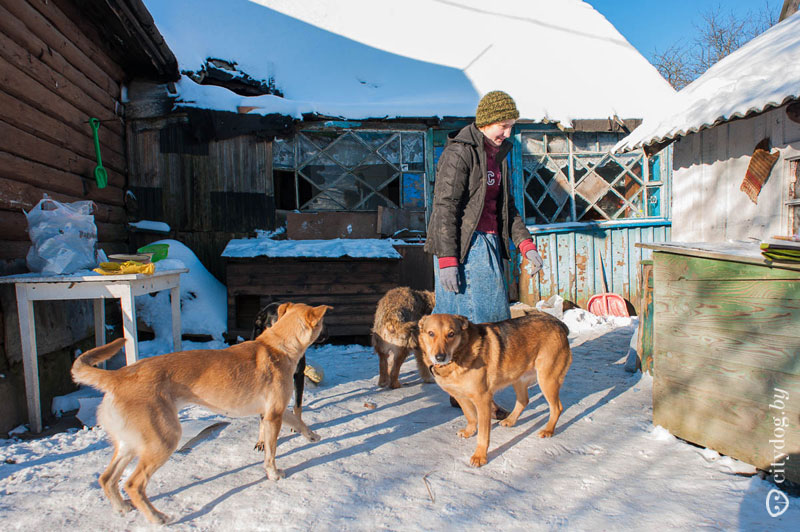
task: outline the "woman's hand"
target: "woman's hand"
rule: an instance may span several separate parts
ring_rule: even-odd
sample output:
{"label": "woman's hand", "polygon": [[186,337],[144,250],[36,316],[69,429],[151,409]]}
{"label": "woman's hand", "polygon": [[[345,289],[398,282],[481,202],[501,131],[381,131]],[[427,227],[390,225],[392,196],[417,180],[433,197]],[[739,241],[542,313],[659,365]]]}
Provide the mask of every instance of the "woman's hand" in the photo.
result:
{"label": "woman's hand", "polygon": [[457,293],[459,291],[458,274],[458,266],[442,268],[439,271],[439,280],[441,285],[445,290]]}
{"label": "woman's hand", "polygon": [[535,249],[531,249],[525,253],[525,257],[529,262],[531,266],[531,270],[530,275],[532,276],[536,274],[541,270],[543,265],[543,261],[540,255]]}

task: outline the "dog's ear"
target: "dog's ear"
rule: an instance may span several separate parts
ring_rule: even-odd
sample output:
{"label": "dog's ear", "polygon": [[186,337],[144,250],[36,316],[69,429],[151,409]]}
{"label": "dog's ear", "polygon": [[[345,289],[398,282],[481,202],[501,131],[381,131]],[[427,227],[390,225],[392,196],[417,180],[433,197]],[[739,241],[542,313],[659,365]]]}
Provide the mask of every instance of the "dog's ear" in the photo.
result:
{"label": "dog's ear", "polygon": [[279,320],[285,313],[292,304],[287,302],[282,304],[278,307],[277,314]]}
{"label": "dog's ear", "polygon": [[423,330],[424,326],[424,324],[428,316],[429,315],[424,315],[418,322],[418,329],[417,333],[418,333]]}
{"label": "dog's ear", "polygon": [[469,326],[469,320],[465,316],[459,315],[454,315],[454,318],[460,323],[461,327],[462,330],[466,330]]}
{"label": "dog's ear", "polygon": [[311,313],[316,323],[320,321],[323,317],[326,312],[333,309],[333,307],[328,305],[320,305],[312,308]]}

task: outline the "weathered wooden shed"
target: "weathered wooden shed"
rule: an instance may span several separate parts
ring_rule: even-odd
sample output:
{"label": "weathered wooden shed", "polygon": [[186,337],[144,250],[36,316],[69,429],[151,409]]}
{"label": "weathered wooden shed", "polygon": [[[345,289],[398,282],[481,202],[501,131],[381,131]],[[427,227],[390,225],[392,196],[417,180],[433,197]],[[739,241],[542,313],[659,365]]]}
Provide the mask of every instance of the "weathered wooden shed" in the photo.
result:
{"label": "weathered wooden shed", "polygon": [[[651,158],[642,151],[615,155],[610,149],[637,125],[652,101],[674,92],[651,65],[594,8],[579,0],[546,2],[536,7],[522,1],[490,8],[413,0],[388,13],[382,5],[362,0],[335,5],[315,0],[295,3],[234,1],[231,9],[209,1],[192,7],[186,1],[148,4],[186,74],[175,86],[175,108],[210,109],[249,116],[278,113],[296,120],[290,134],[277,134],[270,145],[267,179],[257,190],[271,195],[277,220],[294,211],[349,215],[381,209],[429,210],[437,163],[448,134],[469,123],[482,93],[502,88],[514,96],[522,115],[514,133],[511,158],[515,203],[534,232],[546,261],[545,272],[535,280],[527,280],[518,297],[531,302],[557,294],[581,304],[602,287],[600,257],[604,257],[611,289],[635,301],[638,296],[638,241],[663,240],[669,236],[669,166],[663,163],[669,152]],[[156,189],[178,179],[150,162],[132,180]],[[524,51],[559,41],[559,54],[533,57]],[[190,181],[201,176],[184,164],[180,179],[184,187],[199,188]],[[493,23],[505,27],[502,39],[482,29]],[[153,136],[134,152],[155,154]],[[222,179],[250,183],[251,176],[235,176],[236,168]],[[167,206],[165,199],[147,200],[138,195],[140,209],[146,200]],[[265,220],[249,230],[272,228]],[[515,266],[508,277],[516,289]],[[407,29],[411,28],[424,39],[411,38]],[[583,88],[590,81],[594,88],[589,96]]]}
{"label": "weathered wooden shed", "polygon": [[[96,205],[95,219],[98,229],[99,247],[109,253],[128,251],[125,203],[128,169],[123,86],[138,77],[162,83],[178,79],[177,62],[153,24],[152,19],[140,0],[109,0],[101,3],[71,0],[17,0],[0,4],[0,275],[26,272],[25,257],[30,246],[24,210],[32,207],[46,194],[59,201],[93,200]],[[57,351],[91,335],[93,322],[89,302],[48,302],[37,304],[37,328],[48,331],[39,338],[44,399],[69,388],[70,353]],[[0,433],[26,418],[14,290],[6,285],[0,296]],[[90,117],[100,119],[99,139],[103,162],[108,172],[108,186],[99,189],[93,176],[96,160]]]}
{"label": "weathered wooden shed", "polygon": [[767,261],[760,253],[759,243],[773,236],[798,235],[798,198],[796,194],[800,157],[800,14],[793,14],[718,63],[664,105],[665,114],[646,121],[620,145],[657,150],[670,142],[673,150],[673,242],[641,245],[653,252],[654,291],[653,302],[654,422],[680,437],[740,459],[774,473],[776,482],[786,478],[800,482],[800,464],[794,460],[800,452],[800,344],[798,340],[798,264]]}

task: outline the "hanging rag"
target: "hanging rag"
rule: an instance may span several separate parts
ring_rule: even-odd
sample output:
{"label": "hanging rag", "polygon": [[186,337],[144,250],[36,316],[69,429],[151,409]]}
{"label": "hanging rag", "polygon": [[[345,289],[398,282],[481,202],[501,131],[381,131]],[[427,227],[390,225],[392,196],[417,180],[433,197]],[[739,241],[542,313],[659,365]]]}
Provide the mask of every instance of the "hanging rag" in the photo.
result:
{"label": "hanging rag", "polygon": [[749,164],[743,181],[740,188],[756,205],[757,203],[757,198],[760,192],[780,154],[778,151],[770,154],[769,147],[770,141],[768,137],[758,143],[755,148]]}

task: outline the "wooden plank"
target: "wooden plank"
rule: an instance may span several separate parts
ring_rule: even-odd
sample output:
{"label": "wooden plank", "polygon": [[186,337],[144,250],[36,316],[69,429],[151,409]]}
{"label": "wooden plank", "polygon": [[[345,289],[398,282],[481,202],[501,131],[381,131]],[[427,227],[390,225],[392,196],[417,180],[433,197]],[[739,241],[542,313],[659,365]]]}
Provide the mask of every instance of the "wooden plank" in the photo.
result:
{"label": "wooden plank", "polygon": [[538,294],[534,294],[535,298],[531,304],[533,304],[540,299],[545,299],[554,293],[555,287],[557,287],[557,254],[551,242],[552,235],[543,235],[538,237],[537,242],[537,249],[543,261],[543,269],[534,279],[534,293],[538,286]]}
{"label": "wooden plank", "polygon": [[[9,153],[34,161],[40,162],[49,166],[89,178],[93,176],[96,162],[34,136],[0,120],[0,138],[4,138],[4,144],[3,149]],[[108,174],[108,185],[120,188],[125,187],[125,176],[109,169]]]}
{"label": "wooden plank", "polygon": [[[30,49],[17,44],[16,34],[24,34],[25,30],[20,24],[16,31],[7,32],[0,28],[0,54],[8,65],[12,65],[30,79],[40,84],[47,89],[51,96],[65,100],[85,114],[84,120],[93,115],[102,120],[114,120],[107,123],[112,131],[121,138],[124,129],[115,113],[119,105],[119,88],[116,97],[101,91],[63,59],[55,56],[58,60],[52,60],[53,66],[43,63],[39,58],[51,57],[47,51],[51,50],[42,42],[38,48]],[[24,93],[20,95],[17,89],[7,88],[8,91],[35,106],[36,101]],[[3,20],[3,10],[0,6],[0,20]],[[6,19],[6,22],[17,24],[13,19]],[[16,79],[24,76],[15,76]],[[71,78],[64,74],[70,74]],[[48,102],[44,99],[43,104]]]}
{"label": "wooden plank", "polygon": [[717,301],[734,302],[743,306],[748,306],[748,301],[769,300],[795,300],[800,301],[800,283],[796,282],[800,278],[798,274],[798,279],[756,280],[719,280],[715,279],[696,281],[662,281],[658,289],[660,293],[702,302],[713,302]]}
{"label": "wooden plank", "polygon": [[[30,242],[28,231],[28,227],[27,220],[24,213],[0,210],[0,232],[5,239],[12,240]],[[125,241],[127,237],[126,226],[119,224],[113,224],[96,222],[99,241],[115,242],[116,241]]]}
{"label": "wooden plank", "polygon": [[557,294],[566,299],[571,300],[574,298],[573,287],[575,283],[575,273],[572,267],[574,263],[574,256],[573,235],[569,233],[556,234],[556,240],[557,264],[559,265],[558,276]]}
{"label": "wooden plank", "polygon": [[[679,382],[699,392],[706,392],[711,395],[725,394],[734,389],[736,398],[767,405],[772,401],[775,388],[785,390],[792,397],[800,397],[800,361],[791,365],[795,367],[779,368],[794,372],[776,371],[772,365],[759,366],[738,364],[735,359],[716,359],[700,356],[701,351],[681,352],[671,349],[658,352],[655,359],[657,378],[664,378]],[[800,402],[794,402],[786,405],[785,412],[800,420]]]}
{"label": "wooden plank", "polygon": [[[295,286],[283,286],[277,285],[273,288],[268,286],[244,286],[228,285],[228,290],[237,295],[280,295],[280,297],[296,297],[306,294],[310,292],[316,294],[327,294],[338,297],[344,294],[364,294],[377,293],[384,294],[389,290],[397,286],[397,282],[386,282],[382,283],[364,284],[356,286],[346,284],[333,286],[321,285]],[[280,290],[278,293],[274,290]]]}
{"label": "wooden plank", "polygon": [[124,193],[121,188],[113,186],[99,189],[93,179],[86,178],[29,160],[24,159],[0,150],[0,177],[24,183],[32,184],[46,191],[53,191],[62,193],[85,200],[92,200],[100,204],[119,205],[124,205]]}
{"label": "wooden plank", "polygon": [[[775,439],[774,410],[769,408],[769,404],[755,403],[725,394],[712,394],[660,376],[656,367],[653,395],[653,423],[664,427],[676,436],[699,445],[704,446],[754,465],[761,469],[770,470],[776,453],[800,454],[800,425],[789,422],[785,428],[785,448],[777,452],[771,440]],[[790,461],[786,462],[786,477],[794,481],[800,481],[800,462]]]}
{"label": "wooden plank", "polygon": [[325,212],[311,213],[289,212],[287,216],[287,238],[297,240],[345,238],[379,238],[376,228],[377,220],[376,212]]}
{"label": "wooden plank", "polygon": [[749,334],[757,332],[788,336],[797,335],[797,325],[800,321],[800,300],[789,300],[754,298],[749,301],[745,298],[708,300],[701,298],[691,299],[684,296],[663,292],[656,281],[654,303],[654,313],[657,326],[679,326],[690,323],[699,327],[709,327],[724,328]]}
{"label": "wooden plank", "polygon": [[574,233],[575,243],[575,267],[576,299],[574,302],[584,309],[588,301],[594,293],[592,286],[593,280],[593,270],[591,266],[594,262],[591,258],[591,237],[584,233]]}
{"label": "wooden plank", "polygon": [[772,267],[765,265],[758,265],[724,259],[713,259],[667,253],[658,252],[655,261],[654,275],[656,291],[660,284],[666,281],[685,280],[689,281],[708,280],[731,280],[800,279],[800,273],[794,270],[781,267]]}
{"label": "wooden plank", "polygon": [[280,273],[274,273],[265,278],[264,274],[257,276],[249,276],[227,275],[230,280],[239,285],[280,287],[288,284],[311,287],[317,285],[329,286],[334,285],[341,285],[358,286],[378,283],[397,282],[397,275],[392,272],[383,272],[379,271],[363,273],[358,276],[358,281],[353,280],[353,274],[343,273],[333,273],[329,272],[319,273],[313,276],[300,272],[285,271]]}
{"label": "wooden plank", "polygon": [[627,268],[627,231],[624,229],[613,229],[607,233],[608,235],[607,240],[610,244],[610,248],[604,256],[605,266],[608,277],[609,291],[617,294],[626,299],[630,299],[629,288],[629,280]]}
{"label": "wooden plank", "polygon": [[[61,147],[79,154],[88,159],[96,161],[96,153],[90,125],[85,123],[79,132],[84,134],[77,134],[75,129],[39,110],[0,90],[0,119],[20,129]],[[126,165],[124,156],[111,150],[101,148],[101,155],[104,167],[123,173]],[[101,125],[99,131],[99,136],[102,140],[105,128]]]}
{"label": "wooden plank", "polygon": [[0,210],[0,232],[4,240],[23,241],[31,243],[27,232],[28,227],[25,215],[21,212],[16,212]]}
{"label": "wooden plank", "polygon": [[403,257],[398,266],[398,285],[403,286],[407,286],[413,289],[434,291],[433,256],[425,252],[422,246],[418,245],[395,245],[394,247]]}
{"label": "wooden plank", "polygon": [[36,71],[35,66],[28,68],[29,53],[17,46],[0,32],[0,80],[5,91],[11,95],[61,120],[82,135],[87,135],[88,118],[94,116],[103,120],[103,130],[109,129],[106,134],[100,136],[101,148],[120,154],[124,154],[122,118],[113,115],[114,106],[107,108],[87,97],[85,93],[65,80],[61,79],[48,68],[42,66],[41,71]]}
{"label": "wooden plank", "polygon": [[0,238],[0,258],[5,260],[20,259],[25,259],[29,250],[31,245],[30,241],[15,241],[7,240],[4,234],[1,240]]}
{"label": "wooden plank", "polygon": [[780,336],[770,333],[749,332],[745,333],[724,328],[709,327],[688,322],[683,324],[673,324],[669,325],[659,322],[654,338],[658,353],[690,353],[697,358],[711,362],[725,361],[730,364],[755,368],[764,368],[789,374],[800,375],[800,339],[797,335],[789,336]]}
{"label": "wooden plank", "polygon": [[345,258],[344,260],[332,258],[331,259],[310,257],[306,259],[288,257],[284,259],[277,258],[257,257],[249,259],[228,258],[229,272],[244,276],[273,276],[286,274],[290,275],[294,273],[312,275],[340,275],[350,273],[355,276],[372,273],[379,271],[395,271],[399,260],[363,259]]}
{"label": "wooden plank", "polygon": [[[24,25],[24,30],[9,34],[19,42],[28,44],[32,53],[46,48],[49,56],[60,56],[91,80],[93,84],[113,98],[119,97],[119,80],[124,79],[125,74],[122,68],[110,61],[104,52],[94,45],[88,42],[82,32],[64,16],[57,7],[50,3],[40,5],[50,18],[58,21],[60,28],[55,26],[51,21],[26,1],[3,2],[10,19],[16,19]],[[75,45],[79,41],[89,50],[90,56]],[[97,63],[103,63],[102,69]]]}
{"label": "wooden plank", "polygon": [[[43,197],[46,192],[54,200],[67,203],[84,200],[85,199],[52,191],[37,187],[33,185],[0,177],[0,209],[12,211],[29,210],[35,206]],[[121,207],[95,202],[97,208],[94,214],[96,221],[111,223],[125,224],[127,220],[126,211]]]}

